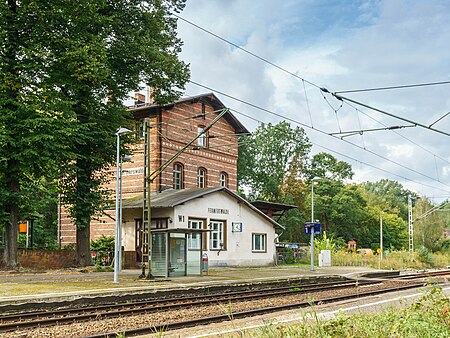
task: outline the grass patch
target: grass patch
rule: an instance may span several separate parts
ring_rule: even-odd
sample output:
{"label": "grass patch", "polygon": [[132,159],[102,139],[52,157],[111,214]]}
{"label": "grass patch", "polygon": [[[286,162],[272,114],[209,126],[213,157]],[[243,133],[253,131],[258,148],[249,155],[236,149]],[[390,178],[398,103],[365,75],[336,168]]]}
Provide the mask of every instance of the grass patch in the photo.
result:
{"label": "grass patch", "polygon": [[[409,268],[414,269],[447,268],[450,264],[450,253],[440,253],[442,252],[433,253],[426,251],[416,251],[412,260],[407,251],[397,251],[385,252],[381,261],[377,255],[369,256],[365,256],[351,252],[343,251],[332,252],[331,258],[332,266],[344,266],[367,267],[377,269],[396,270]],[[306,255],[294,264],[284,264],[282,265],[301,266],[307,265],[310,260],[310,255]],[[316,255],[315,262],[317,266],[318,258]]]}
{"label": "grass patch", "polygon": [[305,315],[299,324],[289,326],[268,324],[260,328],[248,331],[240,332],[238,336],[245,337],[319,337],[327,338],[368,337],[382,338],[389,337],[404,337],[413,338],[434,337],[439,338],[450,337],[450,301],[440,288],[432,288],[411,305],[398,309],[393,308],[378,314],[365,314],[349,315],[341,313],[331,320],[321,320],[315,312],[310,316]]}

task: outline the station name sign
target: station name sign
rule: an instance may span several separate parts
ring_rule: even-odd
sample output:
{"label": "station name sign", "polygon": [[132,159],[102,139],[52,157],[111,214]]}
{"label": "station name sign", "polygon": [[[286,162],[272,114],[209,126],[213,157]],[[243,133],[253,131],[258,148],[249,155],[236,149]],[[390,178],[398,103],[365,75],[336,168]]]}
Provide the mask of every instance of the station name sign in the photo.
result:
{"label": "station name sign", "polygon": [[217,214],[224,214],[228,215],[229,213],[229,209],[212,208],[208,208],[208,213]]}
{"label": "station name sign", "polygon": [[144,169],[143,167],[139,167],[137,168],[131,168],[123,169],[122,174],[123,176],[140,175],[144,174]]}

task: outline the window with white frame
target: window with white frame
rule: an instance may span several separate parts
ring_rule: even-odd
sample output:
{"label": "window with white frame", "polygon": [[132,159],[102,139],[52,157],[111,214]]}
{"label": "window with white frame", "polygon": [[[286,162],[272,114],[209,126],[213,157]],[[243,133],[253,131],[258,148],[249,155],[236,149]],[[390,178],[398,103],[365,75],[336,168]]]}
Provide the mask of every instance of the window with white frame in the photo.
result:
{"label": "window with white frame", "polygon": [[173,189],[178,189],[176,190],[183,189],[183,165],[180,163],[175,163],[173,169]]}
{"label": "window with white frame", "polygon": [[268,235],[264,234],[253,233],[252,236],[252,251],[255,252],[266,252],[266,248],[267,236]]}
{"label": "window with white frame", "polygon": [[223,172],[221,172],[220,175],[220,186],[224,187],[228,187],[228,177],[227,173]]}
{"label": "window with white frame", "polygon": [[211,220],[210,224],[210,228],[209,245],[210,250],[216,250],[225,249],[224,235],[225,227],[225,222],[223,221],[215,221]]}
{"label": "window with white frame", "polygon": [[204,168],[199,168],[197,171],[197,187],[200,188],[205,188],[206,186],[206,169]]}
{"label": "window with white frame", "polygon": [[200,147],[207,147],[207,135],[204,131],[204,127],[203,126],[199,126],[197,131],[199,136],[197,140],[197,145]]}
{"label": "window with white frame", "polygon": [[[201,248],[201,238],[202,234],[200,233],[193,233],[188,235],[188,249],[191,250],[200,250]],[[203,229],[204,220],[193,219],[189,219],[188,224],[188,228],[193,229]]]}

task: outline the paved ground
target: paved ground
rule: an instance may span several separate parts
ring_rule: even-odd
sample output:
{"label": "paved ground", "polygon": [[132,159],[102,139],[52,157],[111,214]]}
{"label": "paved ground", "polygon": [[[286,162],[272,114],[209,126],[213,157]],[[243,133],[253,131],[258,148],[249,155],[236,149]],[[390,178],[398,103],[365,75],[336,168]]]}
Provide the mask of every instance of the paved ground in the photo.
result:
{"label": "paved ground", "polygon": [[0,305],[15,302],[19,302],[29,299],[35,300],[59,297],[73,297],[90,296],[98,294],[128,291],[167,289],[223,283],[242,282],[281,278],[324,276],[337,275],[351,277],[369,271],[377,271],[363,267],[320,267],[311,272],[309,266],[294,267],[288,266],[279,266],[275,267],[253,268],[223,268],[210,270],[207,275],[201,276],[175,277],[169,280],[160,279],[148,280],[139,278],[141,270],[123,270],[119,276],[119,283],[113,283],[113,272],[89,272],[77,270],[62,270],[33,273],[25,272],[16,273],[0,271]]}

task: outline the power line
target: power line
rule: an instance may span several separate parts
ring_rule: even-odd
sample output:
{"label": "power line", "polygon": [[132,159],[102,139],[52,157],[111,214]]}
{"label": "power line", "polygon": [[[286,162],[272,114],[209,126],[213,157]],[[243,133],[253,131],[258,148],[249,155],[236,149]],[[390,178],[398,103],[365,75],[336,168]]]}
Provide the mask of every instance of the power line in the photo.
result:
{"label": "power line", "polygon": [[431,124],[428,126],[430,127],[437,123],[438,122],[443,119],[450,114],[450,112],[448,112],[441,117]]}
{"label": "power line", "polygon": [[401,85],[395,86],[379,87],[363,89],[357,89],[351,90],[339,91],[333,92],[337,94],[339,93],[341,94],[344,93],[355,93],[360,92],[379,91],[386,90],[401,89],[419,87],[432,86],[448,84],[450,84],[450,81],[442,81],[440,82],[435,82],[425,83],[415,84]]}
{"label": "power line", "polygon": [[210,31],[176,14],[172,15],[183,21],[210,35],[211,35],[220,40],[227,43],[232,46],[258,59],[276,68],[309,84],[315,87],[319,88],[321,87],[307,80],[288,70],[262,57],[236,44]]}
{"label": "power line", "polygon": [[247,105],[270,114],[295,123],[304,127],[334,138],[352,145],[353,146],[365,151],[378,157],[386,161],[390,162],[410,171],[427,178],[433,181],[439,182],[439,183],[449,187],[448,185],[441,182],[432,177],[422,173],[407,166],[392,160],[375,152],[368,149],[362,147],[347,140],[331,135],[324,131],[316,128],[311,127],[301,122],[274,112],[265,108],[256,105],[230,95],[219,91],[207,86],[201,84],[197,82],[190,80],[190,83],[194,84],[200,87],[213,91],[229,98]]}
{"label": "power line", "polygon": [[413,125],[408,125],[404,126],[394,126],[379,128],[363,129],[347,131],[341,131],[337,132],[331,133],[328,134],[333,136],[335,135],[340,136],[340,138],[356,135],[362,135],[363,133],[375,131],[382,131],[398,129],[406,128],[411,127],[416,127]]}
{"label": "power line", "polygon": [[[201,30],[206,33],[211,35],[256,58],[294,77],[303,81],[303,86],[305,82],[319,89],[323,92],[330,93],[326,88],[322,88],[317,85],[278,65],[226,39],[194,23],[175,14],[174,15],[179,19]],[[407,169],[415,172],[423,176],[435,180],[433,178],[404,166],[394,161],[390,160],[363,147],[363,148],[351,142],[344,140],[343,141],[369,152],[384,159]],[[377,90],[414,87],[430,85],[437,85],[450,83],[450,81],[446,81],[444,82],[439,82],[418,84],[390,87],[381,87]],[[285,119],[287,118],[276,113],[268,111],[265,109],[239,99],[229,96],[229,97],[241,102]],[[411,122],[405,119],[406,121],[428,129],[448,135],[448,134],[433,128],[425,126],[415,122]],[[325,132],[314,128],[311,120],[311,127],[297,121],[292,121],[311,129],[327,134]],[[337,92],[332,94],[338,98]],[[352,100],[342,97],[340,98],[350,101]],[[372,108],[372,107],[360,103],[356,103]],[[391,116],[401,119],[403,118],[392,115]],[[192,84],[200,85],[192,81],[191,81]],[[337,118],[337,112],[335,109],[336,116]],[[223,93],[221,94],[227,96],[227,95]],[[377,89],[376,87],[371,90]],[[205,88],[209,87],[203,86]]]}
{"label": "power line", "polygon": [[[331,94],[341,100],[346,100],[366,107],[405,121],[443,134],[449,136],[450,134],[440,131],[431,127],[434,123],[429,126],[424,125],[404,119],[400,117],[377,109],[356,101],[338,95],[338,93],[344,93],[368,91],[382,90],[397,89],[418,87],[450,84],[450,81],[442,81],[440,82],[434,82],[417,84],[413,84],[396,86],[361,89],[335,92]],[[312,82],[307,80],[288,70],[246,49],[214,33],[182,17],[176,14],[172,14],[177,18],[218,39],[229,44],[238,49],[268,64],[317,88],[321,89],[322,92],[331,93],[325,88],[319,86]]]}
{"label": "power line", "polygon": [[[348,102],[346,102],[347,105],[359,112],[368,118],[380,124],[386,128],[386,129],[390,130],[395,133],[395,134],[408,141],[425,151],[432,155],[436,158],[436,157],[443,161],[443,162],[450,163],[450,161],[434,153],[428,149],[422,146],[416,142],[399,133],[395,130],[393,129],[400,129],[398,128],[392,128],[388,126],[380,121],[367,114],[355,106]],[[406,127],[413,127],[410,125],[408,126],[403,126]],[[350,135],[345,135],[348,136]]]}
{"label": "power line", "polygon": [[[332,93],[332,95],[341,101],[345,100],[364,107],[378,112],[389,116],[409,123],[414,124],[420,127],[448,136],[450,136],[450,133],[445,132],[417,122],[404,118],[388,112],[382,110],[368,105],[358,101],[348,98],[342,96],[335,93]],[[330,93],[326,90],[325,88],[325,92]]]}
{"label": "power line", "polygon": [[[433,189],[442,191],[450,193],[450,191],[427,184],[426,183],[418,182],[406,177],[392,172],[387,170],[368,163],[357,159],[345,154],[316,143],[310,141],[312,145],[319,147],[328,151],[362,164],[382,172],[387,173],[407,181],[419,184],[426,186]],[[246,114],[231,108],[230,107],[230,111],[240,115],[244,116],[253,120],[260,123],[264,123],[264,122]],[[298,124],[301,124],[297,122],[291,121]]]}

